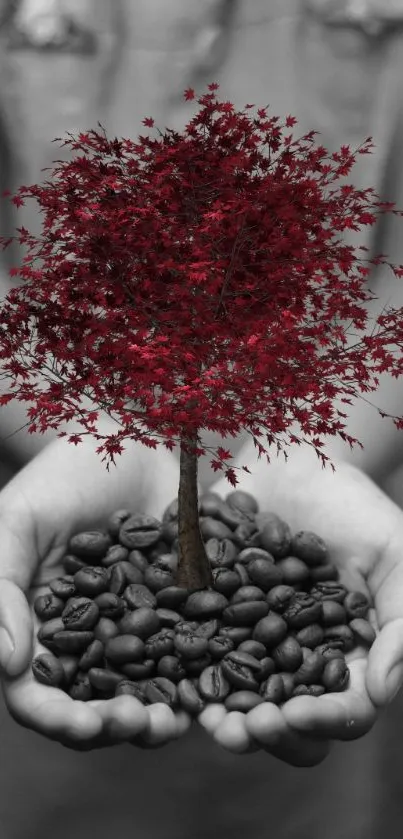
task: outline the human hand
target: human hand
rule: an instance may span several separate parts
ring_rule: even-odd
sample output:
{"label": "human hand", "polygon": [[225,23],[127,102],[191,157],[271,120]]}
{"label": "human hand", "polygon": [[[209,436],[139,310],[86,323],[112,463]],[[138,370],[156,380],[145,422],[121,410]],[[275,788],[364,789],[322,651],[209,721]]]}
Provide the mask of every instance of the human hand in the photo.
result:
{"label": "human hand", "polygon": [[[364,473],[347,463],[335,462],[336,471],[322,467],[312,449],[305,447],[289,450],[289,462],[274,458],[271,464],[257,459],[253,445],[244,448],[234,465],[248,465],[253,473],[244,475],[237,488],[252,493],[259,504],[261,522],[265,511],[275,512],[289,524],[293,532],[304,530],[314,531],[326,541],[330,551],[330,560],[338,566],[341,581],[348,589],[360,591],[370,597],[373,607],[368,616],[378,635],[370,650],[359,646],[346,656],[351,675],[349,687],[344,692],[326,694],[318,698],[306,696],[292,698],[280,706],[265,702],[247,714],[227,712],[223,705],[211,705],[199,716],[199,721],[224,748],[241,753],[263,748],[279,759],[296,766],[314,766],[328,755],[333,740],[352,740],[371,730],[379,711],[393,699],[403,681],[403,513]],[[209,488],[225,497],[231,489],[224,478]]]}
{"label": "human hand", "polygon": [[[161,518],[165,508],[177,494],[179,467],[174,457],[161,447],[153,451],[141,445],[127,444],[125,453],[108,472],[95,451],[96,442],[85,437],[77,448],[62,438],[51,443],[7,484],[0,494],[0,628],[0,672],[6,704],[11,715],[18,723],[74,750],[85,751],[129,741],[140,747],[161,746],[185,733],[190,724],[190,717],[181,711],[174,714],[166,705],[159,703],[146,708],[135,698],[127,695],[108,700],[75,701],[61,690],[41,684],[34,678],[31,668],[32,659],[41,652],[48,652],[36,639],[39,622],[31,606],[37,596],[48,590],[47,585],[52,579],[65,573],[61,561],[67,550],[69,539],[76,532],[105,526],[106,518],[117,509],[125,507]],[[13,645],[9,661],[4,658],[10,650],[8,635]]]}

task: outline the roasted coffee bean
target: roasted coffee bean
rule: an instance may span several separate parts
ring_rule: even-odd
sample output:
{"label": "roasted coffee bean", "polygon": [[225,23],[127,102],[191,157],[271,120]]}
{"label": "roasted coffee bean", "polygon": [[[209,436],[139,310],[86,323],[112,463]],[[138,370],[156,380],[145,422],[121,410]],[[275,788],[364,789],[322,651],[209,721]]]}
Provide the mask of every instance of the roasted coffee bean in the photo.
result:
{"label": "roasted coffee bean", "polygon": [[264,644],[257,641],[252,640],[248,640],[241,643],[238,647],[238,652],[245,652],[253,656],[257,659],[260,660],[265,657],[267,653]]}
{"label": "roasted coffee bean", "polygon": [[127,586],[127,576],[125,571],[120,562],[115,565],[111,566],[109,575],[108,584],[109,592],[118,596],[121,596],[125,590]]}
{"label": "roasted coffee bean", "polygon": [[167,552],[159,555],[152,563],[149,563],[153,566],[151,567],[165,570],[170,572],[174,577],[177,570],[178,564],[178,556],[174,553]]}
{"label": "roasted coffee bean", "polygon": [[203,623],[195,629],[195,634],[205,638],[209,640],[217,635],[222,624],[218,619],[212,619]]}
{"label": "roasted coffee bean", "polygon": [[251,580],[248,573],[246,567],[242,563],[236,562],[234,565],[234,570],[238,575],[240,579],[240,585],[244,587],[251,584]]}
{"label": "roasted coffee bean", "polygon": [[343,651],[339,648],[330,646],[328,643],[321,643],[315,650],[320,653],[325,659],[327,661],[335,659],[344,659],[344,655]]}
{"label": "roasted coffee bean", "polygon": [[62,618],[58,617],[50,620],[41,625],[37,635],[38,639],[42,644],[52,650],[51,643],[55,634],[64,630],[64,624]]}
{"label": "roasted coffee bean", "polygon": [[116,539],[118,538],[120,529],[123,523],[132,515],[131,511],[124,509],[119,509],[112,514],[108,520],[107,529],[111,536]]}
{"label": "roasted coffee bean", "polygon": [[221,593],[206,589],[202,591],[197,591],[189,595],[184,605],[183,610],[184,616],[190,619],[205,620],[209,618],[219,618],[224,610],[228,605],[228,599]]}
{"label": "roasted coffee bean", "polygon": [[250,561],[247,566],[247,572],[251,581],[259,586],[264,592],[268,592],[272,588],[282,583],[282,573],[279,567],[273,563],[264,559],[257,558]]}
{"label": "roasted coffee bean", "polygon": [[258,621],[255,626],[252,634],[253,640],[260,642],[267,648],[277,646],[285,637],[287,633],[287,624],[283,617],[271,611],[267,616]]}
{"label": "roasted coffee bean", "polygon": [[273,702],[271,703],[278,705],[284,700],[285,690],[283,680],[280,674],[273,674],[265,681],[260,685],[259,694],[265,701]]}
{"label": "roasted coffee bean", "polygon": [[101,641],[104,645],[111,637],[116,637],[119,633],[118,627],[116,625],[110,618],[100,617],[97,623],[94,628],[94,639]]}
{"label": "roasted coffee bean", "polygon": [[152,516],[141,514],[133,514],[123,522],[119,530],[119,542],[130,550],[137,549],[141,550],[150,548],[156,544],[161,537],[162,523]]}
{"label": "roasted coffee bean", "polygon": [[96,603],[89,598],[85,597],[74,597],[64,604],[64,608],[61,616],[64,624],[67,630],[92,630],[99,618],[99,609]]}
{"label": "roasted coffee bean", "polygon": [[213,660],[210,654],[206,652],[206,654],[196,659],[188,660],[183,660],[183,664],[186,668],[186,672],[189,678],[192,677],[198,677],[207,667],[212,666]]}
{"label": "roasted coffee bean", "polygon": [[146,585],[142,584],[130,584],[125,589],[122,596],[125,601],[131,610],[134,610],[143,607],[155,609],[157,608],[157,597],[150,591]]}
{"label": "roasted coffee bean", "polygon": [[176,624],[182,620],[181,614],[170,609],[158,608],[157,607],[156,612],[160,620],[161,627],[174,628]]}
{"label": "roasted coffee bean", "polygon": [[255,707],[263,702],[264,702],[263,698],[253,691],[245,690],[241,690],[231,693],[225,700],[225,706],[228,711],[239,711],[243,713],[247,713]]}
{"label": "roasted coffee bean", "polygon": [[[240,511],[232,507],[222,500],[216,517],[225,524],[233,531],[241,524],[251,522],[251,518]],[[252,518],[254,522],[254,517],[252,517]]]}
{"label": "roasted coffee bean", "polygon": [[144,581],[146,586],[154,593],[168,587],[175,585],[175,578],[173,573],[167,569],[161,568],[151,564],[144,573]]}
{"label": "roasted coffee bean", "polygon": [[78,665],[80,670],[86,672],[93,667],[98,667],[102,664],[104,656],[104,644],[96,638],[88,647],[79,660]]}
{"label": "roasted coffee bean", "polygon": [[294,674],[295,685],[306,684],[304,685],[316,684],[319,682],[327,662],[318,652],[311,652],[305,659],[299,668]]}
{"label": "roasted coffee bean", "polygon": [[34,602],[34,611],[39,618],[44,621],[60,617],[65,609],[66,604],[64,600],[51,593],[37,596]]}
{"label": "roasted coffee bean", "polygon": [[231,598],[230,602],[230,606],[234,605],[238,603],[262,601],[266,601],[266,595],[261,589],[256,586],[252,585],[248,585],[246,586],[242,586],[235,592]]}
{"label": "roasted coffee bean", "polygon": [[200,625],[198,621],[180,621],[175,625],[174,629],[176,633],[183,634],[197,634],[197,629],[198,631]]}
{"label": "roasted coffee bean", "polygon": [[245,640],[248,640],[252,638],[252,627],[242,627],[226,626],[222,626],[219,631],[219,636],[230,638],[234,643],[236,647]]}
{"label": "roasted coffee bean", "polygon": [[277,566],[281,571],[283,583],[287,585],[298,585],[306,581],[310,576],[310,570],[304,561],[296,557],[289,556],[277,562]]}
{"label": "roasted coffee bean", "polygon": [[181,706],[185,711],[193,716],[199,715],[205,709],[205,703],[195,685],[188,678],[184,678],[177,684],[178,699]]}
{"label": "roasted coffee bean", "polygon": [[200,675],[198,687],[200,693],[204,699],[215,702],[221,701],[227,697],[230,692],[231,688],[230,684],[224,675],[221,664],[210,665]]}
{"label": "roasted coffee bean", "polygon": [[130,635],[120,635],[108,640],[105,646],[105,656],[108,661],[115,665],[137,662],[142,660],[146,649],[144,642],[140,638]]}
{"label": "roasted coffee bean", "polygon": [[365,618],[368,612],[370,605],[368,598],[362,592],[349,592],[344,599],[344,605],[349,620],[356,618]]}
{"label": "roasted coffee bean", "polygon": [[295,592],[294,588],[289,585],[281,584],[274,587],[265,594],[266,601],[271,609],[281,614],[283,613],[294,596]]}
{"label": "roasted coffee bean", "polygon": [[151,703],[157,703],[161,702],[168,705],[169,707],[173,707],[177,703],[178,695],[177,687],[173,682],[166,678],[161,676],[156,676],[148,681],[145,691],[146,699]]}
{"label": "roasted coffee bean", "polygon": [[246,666],[254,673],[261,673],[261,663],[258,659],[253,656],[238,649],[239,650],[232,651],[226,654],[225,660],[237,663],[237,664]]}
{"label": "roasted coffee bean", "polygon": [[186,669],[176,656],[172,655],[165,655],[160,658],[157,663],[157,669],[158,675],[169,679],[176,684],[186,677]]}
{"label": "roasted coffee bean", "polygon": [[161,538],[170,545],[173,546],[178,538],[179,527],[178,529],[178,520],[173,520],[171,521],[163,521],[161,528]]}
{"label": "roasted coffee bean", "polygon": [[313,649],[323,642],[324,638],[324,630],[320,624],[314,623],[299,630],[295,636],[300,645]]}
{"label": "roasted coffee bean", "polygon": [[350,672],[347,664],[343,657],[343,659],[334,659],[327,662],[322,675],[322,683],[329,692],[341,692],[347,687],[350,676]]}
{"label": "roasted coffee bean", "polygon": [[216,493],[211,493],[207,492],[202,495],[199,499],[199,516],[206,517],[219,518],[219,513],[221,506],[223,502],[221,497]]}
{"label": "roasted coffee bean", "polygon": [[256,674],[257,681],[261,682],[265,680],[276,671],[276,666],[274,661],[271,657],[267,655],[260,660],[260,672]]}
{"label": "roasted coffee bean", "polygon": [[249,547],[241,550],[238,555],[237,561],[246,567],[254,560],[262,560],[266,562],[272,566],[274,566],[275,562],[274,557],[267,551],[262,548],[258,547]]}
{"label": "roasted coffee bean", "polygon": [[292,537],[290,548],[290,552],[304,561],[309,566],[313,568],[326,562],[328,555],[328,550],[326,544],[323,539],[313,532],[307,531],[300,531]]}
{"label": "roasted coffee bean", "polygon": [[209,640],[195,634],[175,634],[175,635],[173,643],[175,650],[185,659],[196,659],[208,652],[209,645]]}
{"label": "roasted coffee bean", "polygon": [[301,647],[296,638],[290,635],[289,635],[271,650],[271,655],[278,668],[282,670],[295,672],[302,665],[303,659],[303,655]]}
{"label": "roasted coffee bean", "polygon": [[360,618],[356,618],[350,621],[349,626],[359,643],[363,643],[366,645],[371,646],[374,642],[376,638],[376,633],[371,624],[367,620]]}
{"label": "roasted coffee bean", "polygon": [[74,581],[74,575],[67,575],[63,577],[54,578],[49,584],[49,586],[53,594],[60,599],[66,600],[75,595],[77,592]]}
{"label": "roasted coffee bean", "polygon": [[230,684],[240,690],[253,690],[258,691],[259,685],[251,668],[232,660],[226,656],[220,663],[223,674]]}
{"label": "roasted coffee bean", "polygon": [[336,644],[345,654],[354,648],[354,636],[352,631],[349,626],[343,624],[325,628],[324,641],[330,645]]}
{"label": "roasted coffee bean", "polygon": [[124,679],[120,681],[115,690],[115,697],[123,695],[128,695],[133,697],[139,700],[144,705],[146,701],[145,690],[140,687],[136,682],[128,679]]}
{"label": "roasted coffee bean", "polygon": [[306,593],[297,592],[294,596],[283,613],[283,617],[291,628],[297,630],[301,629],[312,623],[316,623],[320,620],[321,612],[321,604],[313,597]]}
{"label": "roasted coffee bean", "polygon": [[32,662],[32,671],[37,681],[43,684],[55,687],[61,685],[64,680],[64,670],[60,661],[51,652],[38,655]]}
{"label": "roasted coffee bean", "polygon": [[233,541],[229,539],[222,539],[212,538],[207,541],[205,545],[206,553],[212,568],[233,568],[235,560],[238,554],[238,551]]}
{"label": "roasted coffee bean", "polygon": [[231,639],[227,637],[217,636],[209,639],[208,644],[208,651],[211,655],[214,660],[221,660],[226,654],[234,649],[235,644]]}
{"label": "roasted coffee bean", "polygon": [[160,627],[160,621],[155,611],[148,607],[141,607],[133,611],[128,612],[119,620],[118,627],[121,634],[130,634],[138,636],[142,639],[146,639],[157,632]]}
{"label": "roasted coffee bean", "polygon": [[263,548],[271,554],[276,559],[282,559],[288,556],[291,552],[291,546],[292,536],[290,528],[287,523],[283,521],[280,517],[273,513],[265,513],[263,524],[260,529],[260,542]]}
{"label": "roasted coffee bean", "polygon": [[249,547],[260,547],[260,533],[256,522],[252,521],[246,521],[239,525],[233,532],[231,538],[239,549],[242,550]]}
{"label": "roasted coffee bean", "polygon": [[158,608],[166,608],[175,610],[179,608],[185,603],[189,596],[188,590],[177,586],[170,586],[168,587],[156,592],[155,597]]}
{"label": "roasted coffee bean", "polygon": [[148,678],[156,673],[156,662],[151,659],[147,659],[142,662],[131,662],[120,666],[119,668],[125,676],[134,681]]}
{"label": "roasted coffee bean", "polygon": [[64,630],[53,635],[53,642],[58,650],[63,653],[72,654],[78,653],[82,654],[85,649],[89,646],[94,639],[94,635],[92,631],[84,631]]}
{"label": "roasted coffee bean", "polygon": [[70,687],[68,693],[71,698],[77,701],[90,701],[93,697],[93,689],[87,673],[78,672],[75,677],[74,681]]}
{"label": "roasted coffee bean", "polygon": [[94,602],[97,606],[99,610],[99,614],[101,618],[108,618],[112,620],[117,620],[123,616],[125,612],[125,600],[112,592],[105,592],[94,598]]}
{"label": "roasted coffee bean", "polygon": [[121,568],[124,572],[126,580],[126,585],[135,584],[144,584],[144,576],[143,572],[133,565],[128,561],[120,561],[119,563],[115,563],[113,567],[115,568],[117,567]]}
{"label": "roasted coffee bean", "polygon": [[62,686],[65,688],[71,685],[75,678],[79,668],[79,662],[76,656],[70,655],[59,655],[58,659],[62,666],[64,674]]}
{"label": "roasted coffee bean", "polygon": [[139,550],[135,549],[129,552],[128,549],[124,549],[122,546],[122,550],[127,550],[128,554],[127,561],[135,567],[142,573],[144,573],[149,564],[148,558]]}
{"label": "roasted coffee bean", "polygon": [[250,601],[246,602],[241,602],[227,607],[223,612],[222,616],[227,625],[236,626],[254,626],[256,622],[268,615],[269,607],[265,601]]}
{"label": "roasted coffee bean", "polygon": [[164,656],[173,654],[175,649],[174,644],[174,637],[173,633],[169,635],[167,633],[167,627],[148,637],[145,646],[145,654],[148,659],[158,660]]}
{"label": "roasted coffee bean", "polygon": [[321,581],[337,581],[339,573],[336,565],[329,563],[327,563],[313,568],[312,566],[310,569],[310,577],[312,582],[315,583]]}
{"label": "roasted coffee bean", "polygon": [[347,615],[346,610],[342,604],[336,601],[330,600],[323,600],[321,603],[322,614],[321,615],[321,622],[325,627],[337,625],[345,623],[347,620]]}
{"label": "roasted coffee bean", "polygon": [[259,507],[255,498],[249,493],[240,490],[236,490],[226,495],[225,500],[226,504],[235,508],[246,514],[251,514],[256,515],[259,511]]}
{"label": "roasted coffee bean", "polygon": [[200,518],[200,530],[204,543],[213,538],[221,539],[232,538],[232,530],[223,522],[217,519],[210,517]]}
{"label": "roasted coffee bean", "polygon": [[87,563],[72,554],[66,554],[63,558],[62,562],[64,568],[68,575],[73,575],[82,568],[87,567]]}
{"label": "roasted coffee bean", "polygon": [[317,582],[310,592],[311,596],[316,599],[324,601],[326,600],[335,601],[341,603],[344,601],[347,591],[346,587],[339,582],[330,580],[330,581]]}
{"label": "roasted coffee bean", "polygon": [[93,667],[88,672],[88,678],[93,688],[102,693],[114,693],[118,684],[122,681],[122,675],[108,668],[97,668]]}
{"label": "roasted coffee bean", "polygon": [[223,594],[227,597],[231,597],[240,587],[240,578],[236,571],[231,570],[228,568],[216,568],[212,570],[213,584],[215,590]]}
{"label": "roasted coffee bean", "polygon": [[294,681],[294,674],[287,672],[281,672],[277,675],[280,675],[282,679],[283,683],[284,691],[284,701],[286,701],[292,697],[294,690],[295,686]]}
{"label": "roasted coffee bean", "polygon": [[107,569],[102,567],[87,566],[87,567],[80,570],[74,575],[74,581],[77,591],[81,595],[93,598],[108,590],[109,582],[109,575]]}
{"label": "roasted coffee bean", "polygon": [[326,692],[325,689],[322,685],[314,684],[307,685],[303,684],[295,685],[292,695],[294,697],[305,695],[308,695],[316,697],[320,697]]}
{"label": "roasted coffee bean", "polygon": [[71,538],[69,542],[68,549],[72,554],[80,559],[90,562],[96,560],[101,560],[112,545],[112,538],[108,532],[100,531],[89,531],[75,534]]}
{"label": "roasted coffee bean", "polygon": [[101,563],[102,567],[108,568],[120,562],[124,561],[128,561],[129,555],[129,550],[123,546],[118,544],[115,544],[110,547],[104,557],[102,558]]}

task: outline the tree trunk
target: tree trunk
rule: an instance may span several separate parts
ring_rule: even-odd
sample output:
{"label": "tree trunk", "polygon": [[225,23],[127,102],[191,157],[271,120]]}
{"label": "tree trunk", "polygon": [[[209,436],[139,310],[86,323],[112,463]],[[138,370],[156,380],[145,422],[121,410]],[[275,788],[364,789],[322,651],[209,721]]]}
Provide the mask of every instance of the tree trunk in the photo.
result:
{"label": "tree trunk", "polygon": [[[195,590],[212,587],[213,582],[210,564],[205,549],[199,525],[197,475],[198,457],[194,453],[186,452],[181,444],[180,457],[180,476],[178,500],[178,558],[177,585],[186,588]],[[188,444],[196,446],[197,440],[186,440]]]}

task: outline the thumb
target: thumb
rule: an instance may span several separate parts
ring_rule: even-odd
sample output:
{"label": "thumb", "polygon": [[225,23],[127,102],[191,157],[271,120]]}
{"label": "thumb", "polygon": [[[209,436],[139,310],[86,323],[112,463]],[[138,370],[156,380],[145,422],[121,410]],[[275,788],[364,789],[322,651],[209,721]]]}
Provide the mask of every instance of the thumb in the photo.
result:
{"label": "thumb", "polygon": [[12,581],[0,577],[0,675],[14,677],[19,675],[25,671],[32,657],[33,643],[33,622],[29,604],[23,591]]}
{"label": "thumb", "polygon": [[379,633],[369,652],[366,680],[368,692],[373,703],[378,707],[383,707],[392,701],[403,684],[403,552],[401,539],[395,538],[389,542],[382,557],[375,566],[368,579],[368,583],[373,594],[376,617],[379,629]]}

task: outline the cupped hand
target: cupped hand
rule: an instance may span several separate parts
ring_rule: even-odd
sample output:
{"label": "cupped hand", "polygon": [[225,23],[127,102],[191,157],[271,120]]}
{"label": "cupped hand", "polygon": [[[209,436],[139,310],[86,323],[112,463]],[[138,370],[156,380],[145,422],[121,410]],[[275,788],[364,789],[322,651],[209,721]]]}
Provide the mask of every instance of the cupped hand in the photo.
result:
{"label": "cupped hand", "polygon": [[[403,682],[403,513],[364,473],[347,463],[334,461],[335,473],[329,465],[323,468],[316,455],[308,446],[289,450],[288,462],[274,457],[271,464],[257,459],[253,445],[248,444],[240,454],[235,465],[247,465],[253,474],[244,474],[237,488],[252,493],[259,504],[261,522],[266,511],[275,512],[287,522],[294,533],[303,530],[314,531],[326,541],[330,552],[330,560],[338,566],[341,581],[348,589],[364,592],[373,603],[368,617],[378,635],[371,649],[359,646],[346,656],[351,675],[347,690],[318,697],[303,696],[292,698],[279,707],[267,702],[247,713],[227,712],[223,706],[208,706],[198,720],[224,748],[240,753],[264,749],[283,761],[295,766],[314,766],[325,759],[334,740],[350,740],[363,736],[374,725],[379,711],[393,699]],[[231,491],[227,481],[221,480],[210,488],[224,497]]]}
{"label": "cupped hand", "polygon": [[178,466],[173,456],[161,448],[155,452],[133,443],[126,446],[127,451],[108,471],[95,451],[96,441],[85,438],[76,448],[64,439],[57,440],[49,445],[10,481],[0,494],[0,670],[5,701],[10,714],[18,723],[70,748],[83,751],[129,742],[141,747],[157,747],[179,737],[191,724],[186,712],[174,712],[161,702],[146,708],[132,696],[121,696],[110,700],[76,701],[60,690],[40,684],[34,677],[31,668],[33,657],[42,652],[48,652],[36,639],[39,622],[31,606],[38,595],[48,590],[47,585],[54,577],[65,574],[61,561],[67,552],[69,539],[76,532],[104,526],[108,516],[120,507],[160,517],[178,490]]}

